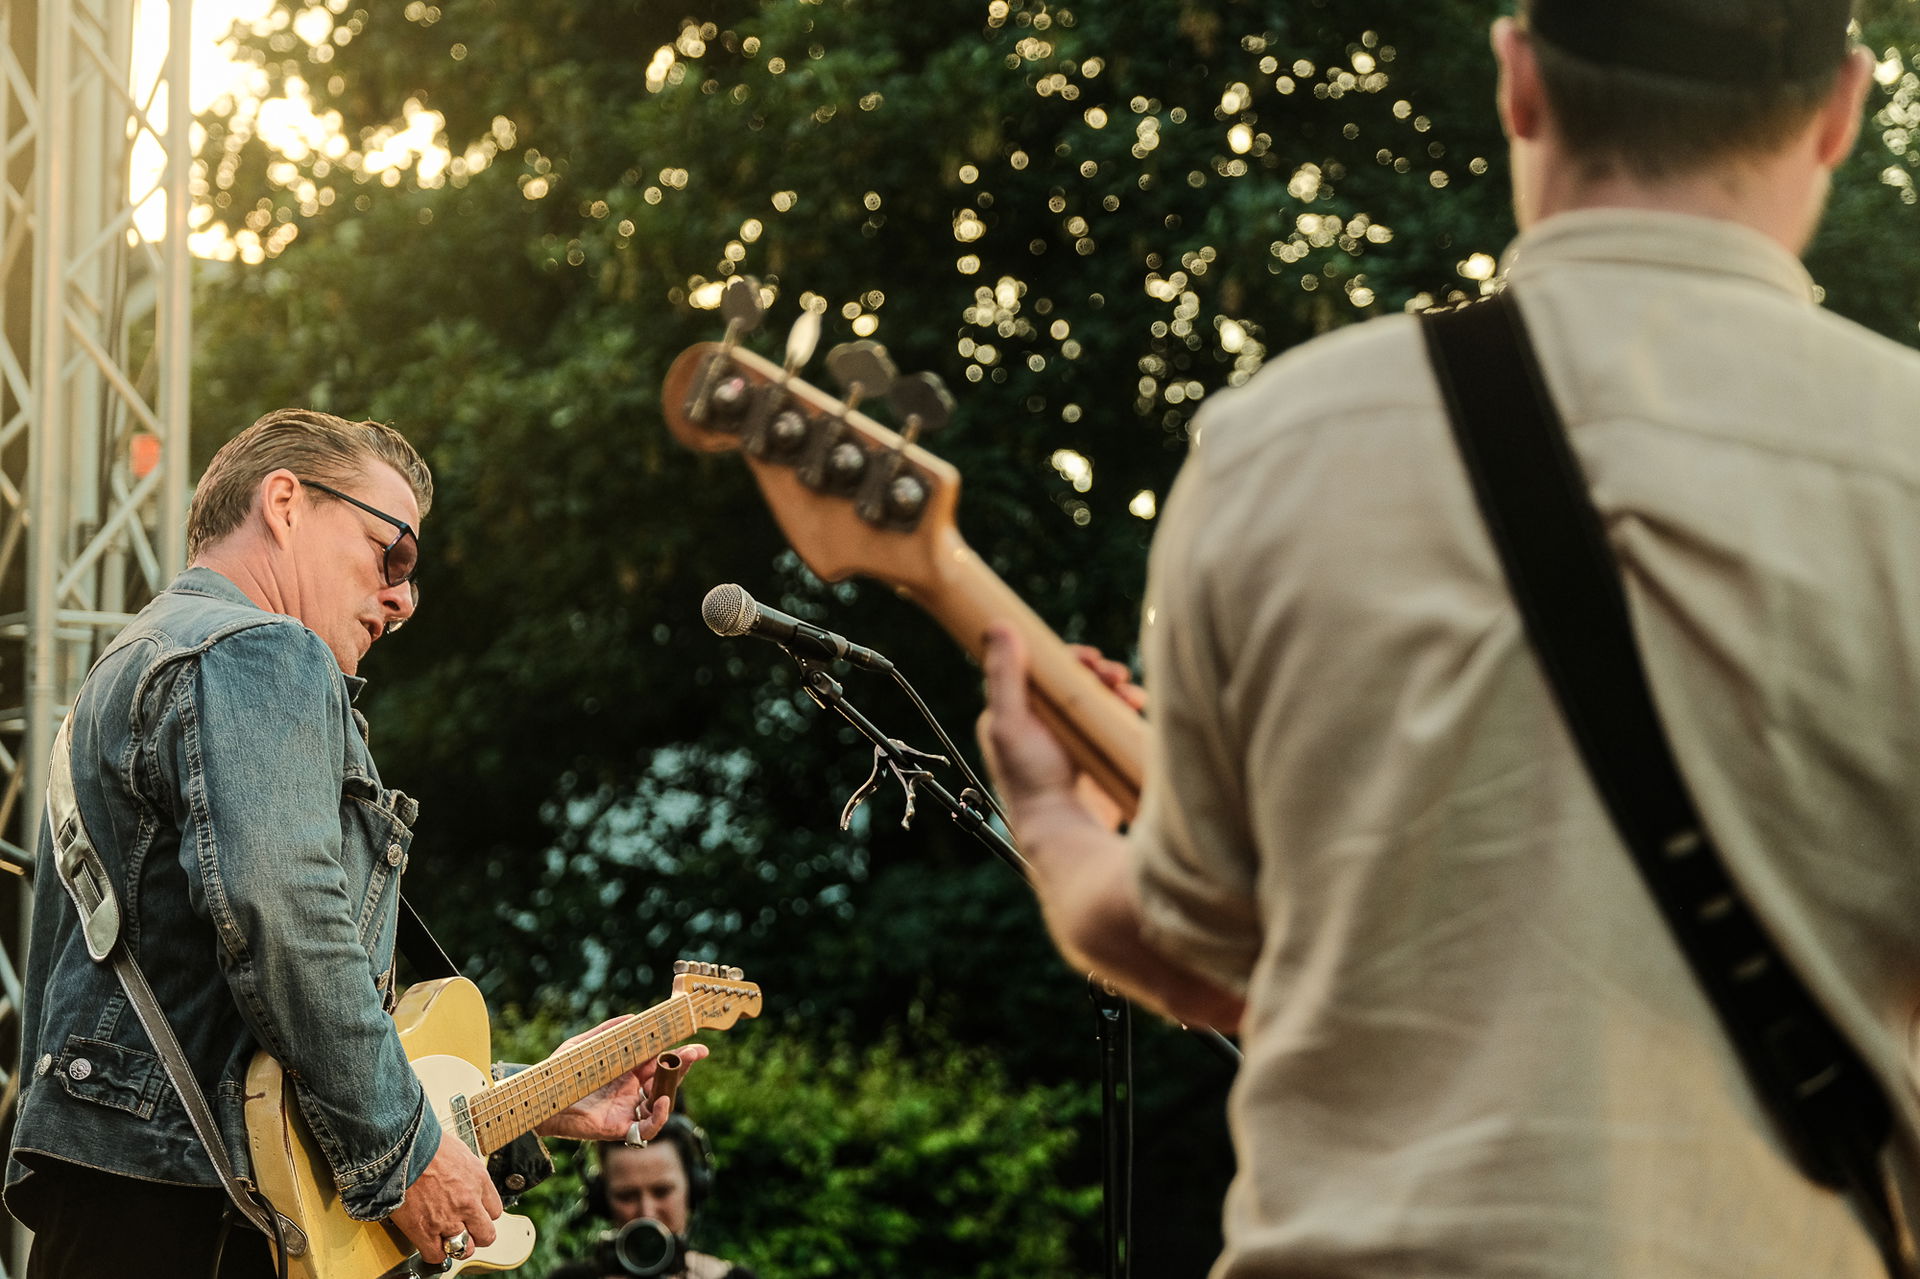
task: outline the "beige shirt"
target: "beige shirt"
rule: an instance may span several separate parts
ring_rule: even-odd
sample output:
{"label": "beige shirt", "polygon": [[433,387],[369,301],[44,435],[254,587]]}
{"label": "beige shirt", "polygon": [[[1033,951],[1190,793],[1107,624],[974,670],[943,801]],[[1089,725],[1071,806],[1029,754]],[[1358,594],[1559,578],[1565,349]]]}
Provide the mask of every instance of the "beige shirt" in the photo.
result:
{"label": "beige shirt", "polygon": [[[1154,542],[1144,640],[1153,722],[1149,785],[1133,837],[1150,936],[1159,947],[1248,995],[1244,1061],[1230,1104],[1239,1161],[1216,1278],[1431,1275],[1787,1279],[1884,1274],[1842,1201],[1796,1175],[1601,809],[1544,688],[1457,458],[1414,320],[1403,315],[1343,330],[1297,350],[1210,406]],[[1516,243],[1507,269],[1624,570],[1656,695],[1695,797],[1734,871],[1803,973],[1885,1080],[1900,1112],[1900,1160],[1910,1174],[1920,1122],[1908,1053],[1920,983],[1920,355],[1820,311],[1802,267],[1778,245],[1730,224],[1652,213],[1596,211],[1555,217]]]}

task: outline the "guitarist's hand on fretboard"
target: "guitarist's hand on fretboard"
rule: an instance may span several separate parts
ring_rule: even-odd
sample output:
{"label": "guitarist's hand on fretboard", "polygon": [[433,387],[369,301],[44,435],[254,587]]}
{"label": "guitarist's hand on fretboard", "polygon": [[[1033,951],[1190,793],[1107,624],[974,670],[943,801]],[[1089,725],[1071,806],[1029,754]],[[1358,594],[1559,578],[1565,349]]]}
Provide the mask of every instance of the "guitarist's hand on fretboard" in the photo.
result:
{"label": "guitarist's hand on fretboard", "polygon": [[[537,1127],[540,1136],[613,1141],[629,1138],[638,1123],[637,1139],[648,1140],[658,1133],[672,1113],[673,1101],[671,1095],[656,1095],[652,1087],[659,1060],[657,1056],[564,1109]],[[561,1044],[556,1054],[631,1021],[631,1015],[612,1019]],[[691,1044],[672,1050],[688,1066],[710,1054],[706,1045]]]}
{"label": "guitarist's hand on fretboard", "polygon": [[1147,705],[1147,691],[1134,681],[1131,669],[1123,663],[1106,657],[1100,650],[1088,645],[1072,644],[1067,647],[1084,666],[1091,671],[1131,709],[1138,713],[1144,713]]}

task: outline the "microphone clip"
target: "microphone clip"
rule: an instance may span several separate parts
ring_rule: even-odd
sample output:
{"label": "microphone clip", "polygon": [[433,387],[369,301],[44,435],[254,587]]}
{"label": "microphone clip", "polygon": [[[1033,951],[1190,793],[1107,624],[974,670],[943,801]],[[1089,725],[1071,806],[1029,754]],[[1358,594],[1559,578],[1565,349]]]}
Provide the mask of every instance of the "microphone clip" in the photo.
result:
{"label": "microphone clip", "polygon": [[933,777],[929,770],[909,765],[904,757],[946,764],[950,763],[948,756],[919,751],[896,738],[889,737],[892,752],[875,745],[873,767],[868,777],[847,801],[840,816],[839,829],[847,830],[857,809],[880,789],[884,768],[901,785],[905,796],[905,807],[901,822],[901,829],[909,830],[915,814],[917,781]]}

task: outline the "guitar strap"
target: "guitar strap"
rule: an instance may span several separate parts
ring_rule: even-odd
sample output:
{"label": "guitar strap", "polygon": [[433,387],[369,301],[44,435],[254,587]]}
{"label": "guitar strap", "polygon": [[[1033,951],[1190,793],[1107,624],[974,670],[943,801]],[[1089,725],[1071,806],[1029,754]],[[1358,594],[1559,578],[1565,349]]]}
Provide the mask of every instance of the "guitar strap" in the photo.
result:
{"label": "guitar strap", "polygon": [[1845,1193],[1895,1279],[1920,1275],[1891,1204],[1880,1162],[1890,1131],[1891,1108],[1880,1083],[1801,981],[1729,874],[1679,771],[1648,685],[1619,569],[1510,291],[1422,318],[1422,328],[1461,457],[1537,658],[1613,825],[1708,998],[1800,1170],[1814,1183]]}
{"label": "guitar strap", "polygon": [[403,895],[400,900],[400,908],[397,923],[396,946],[415,971],[416,977],[423,981],[462,975],[432,934],[410,900]]}
{"label": "guitar strap", "polygon": [[108,871],[87,831],[75,797],[72,774],[69,719],[60,729],[51,755],[46,818],[52,831],[55,868],[77,912],[90,958],[113,968],[142,1026],[160,1058],[229,1197],[239,1214],[271,1239],[284,1240],[287,1250],[296,1254],[305,1248],[298,1226],[274,1210],[249,1182],[238,1175],[207,1101],[178,1040],[140,968],[124,943],[121,913]]}
{"label": "guitar strap", "polygon": [[[510,1203],[551,1175],[555,1166],[536,1131],[523,1132],[487,1158],[488,1169],[504,1201]],[[417,980],[426,981],[462,975],[432,934],[408,898],[401,897],[396,940],[397,948],[411,966]],[[526,1067],[510,1063],[494,1063],[491,1073],[496,1082]]]}

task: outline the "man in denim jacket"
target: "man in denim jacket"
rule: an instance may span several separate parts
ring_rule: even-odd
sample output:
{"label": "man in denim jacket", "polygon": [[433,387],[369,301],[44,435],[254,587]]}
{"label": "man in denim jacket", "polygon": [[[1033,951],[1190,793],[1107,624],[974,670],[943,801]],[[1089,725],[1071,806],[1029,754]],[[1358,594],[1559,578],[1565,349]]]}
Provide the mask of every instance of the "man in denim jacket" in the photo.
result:
{"label": "man in denim jacket", "polygon": [[[282,1062],[348,1213],[362,1220],[390,1219],[431,1263],[492,1242],[502,1205],[480,1158],[437,1123],[390,1020],[397,910],[417,804],[381,783],[353,702],[364,682],[355,672],[371,646],[414,613],[418,528],[432,501],[432,478],[421,456],[391,427],[291,409],[268,415],[220,450],[198,486],[189,519],[190,566],[110,645],[81,692],[70,720],[73,783],[82,819],[115,884],[128,944],[180,1039],[237,1165],[247,1168],[241,1088],[251,1056],[262,1048]],[[179,1100],[110,967],[92,962],[53,864],[50,831],[42,829],[23,1025],[24,1089],[7,1178],[7,1206],[38,1233],[29,1276],[123,1275],[132,1246],[142,1275],[209,1276],[216,1261],[226,1196]],[[545,1125],[547,1135],[605,1138],[656,1132],[671,1104],[644,1100],[649,1064]],[[263,1240],[246,1230],[228,1248],[223,1275],[272,1273]]]}

